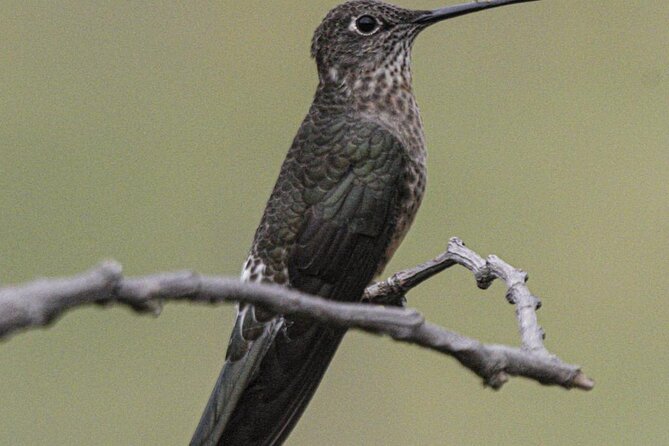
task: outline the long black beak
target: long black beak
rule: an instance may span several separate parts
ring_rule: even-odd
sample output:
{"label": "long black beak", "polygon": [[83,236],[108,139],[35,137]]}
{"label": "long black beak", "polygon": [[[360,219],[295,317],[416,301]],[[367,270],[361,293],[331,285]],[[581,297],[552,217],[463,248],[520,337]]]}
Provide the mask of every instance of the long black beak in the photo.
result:
{"label": "long black beak", "polygon": [[508,5],[533,1],[538,1],[536,0],[481,0],[473,2],[467,3],[441,8],[431,11],[429,11],[415,19],[413,23],[420,24],[431,24],[440,21],[479,11],[486,9]]}

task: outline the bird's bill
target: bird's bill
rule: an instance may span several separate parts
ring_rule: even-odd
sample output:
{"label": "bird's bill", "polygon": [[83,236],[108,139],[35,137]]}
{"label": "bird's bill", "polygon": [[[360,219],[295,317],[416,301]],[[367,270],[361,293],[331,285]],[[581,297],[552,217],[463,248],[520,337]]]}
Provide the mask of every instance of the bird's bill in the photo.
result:
{"label": "bird's bill", "polygon": [[477,1],[450,6],[429,11],[415,19],[413,23],[422,24],[429,24],[479,11],[486,9],[520,3],[529,2],[538,0],[481,0]]}

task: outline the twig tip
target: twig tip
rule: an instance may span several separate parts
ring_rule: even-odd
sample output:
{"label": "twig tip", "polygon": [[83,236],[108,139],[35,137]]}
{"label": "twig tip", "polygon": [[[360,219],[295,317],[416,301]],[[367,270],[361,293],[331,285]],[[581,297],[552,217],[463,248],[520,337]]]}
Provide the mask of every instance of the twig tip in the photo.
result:
{"label": "twig tip", "polygon": [[505,371],[500,371],[486,378],[484,384],[494,390],[499,390],[505,384],[509,381],[509,376]]}
{"label": "twig tip", "polygon": [[123,270],[122,265],[118,262],[112,259],[107,259],[99,263],[94,269],[104,275],[114,279],[120,278]]}
{"label": "twig tip", "polygon": [[593,389],[595,384],[594,380],[586,376],[583,372],[579,371],[572,380],[572,386],[580,389],[588,391]]}

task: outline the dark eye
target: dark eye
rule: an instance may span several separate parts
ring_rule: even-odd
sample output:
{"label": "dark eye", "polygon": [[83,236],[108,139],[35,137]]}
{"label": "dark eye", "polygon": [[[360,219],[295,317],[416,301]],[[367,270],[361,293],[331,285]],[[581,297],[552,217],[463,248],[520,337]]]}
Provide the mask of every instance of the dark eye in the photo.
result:
{"label": "dark eye", "polygon": [[362,34],[368,35],[372,33],[377,30],[379,24],[375,18],[369,15],[364,15],[358,18],[357,17],[355,24],[358,31]]}

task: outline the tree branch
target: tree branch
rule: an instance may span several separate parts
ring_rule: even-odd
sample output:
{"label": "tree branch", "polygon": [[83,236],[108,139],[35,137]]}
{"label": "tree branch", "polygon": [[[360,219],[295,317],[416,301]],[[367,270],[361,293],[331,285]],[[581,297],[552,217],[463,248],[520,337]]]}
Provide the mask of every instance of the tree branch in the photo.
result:
{"label": "tree branch", "polygon": [[237,279],[203,276],[193,272],[164,273],[136,278],[123,278],[119,263],[108,261],[78,276],[56,279],[42,279],[19,286],[0,288],[0,340],[19,330],[47,326],[69,309],[92,303],[104,305],[123,304],[138,312],[159,314],[164,301],[187,301],[199,303],[242,302],[259,305],[277,314],[305,316],[323,323],[388,335],[399,341],[415,344],[452,356],[483,379],[486,385],[498,389],[512,376],[523,376],[544,384],[560,385],[565,388],[593,389],[594,383],[576,366],[565,363],[549,353],[543,345],[544,334],[537,321],[535,310],[539,308],[540,302],[526,287],[527,273],[512,267],[494,255],[484,259],[469,249],[456,237],[449,241],[447,251],[430,261],[411,269],[396,273],[387,280],[373,284],[365,291],[366,302],[402,304],[408,291],[443,270],[457,264],[472,271],[479,287],[485,290],[496,277],[502,279],[507,285],[506,299],[515,305],[521,339],[521,349],[498,345],[487,345],[427,322],[421,314],[412,309],[363,304],[348,304],[335,302],[276,285],[245,283]]}

